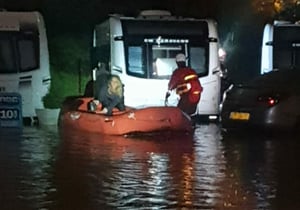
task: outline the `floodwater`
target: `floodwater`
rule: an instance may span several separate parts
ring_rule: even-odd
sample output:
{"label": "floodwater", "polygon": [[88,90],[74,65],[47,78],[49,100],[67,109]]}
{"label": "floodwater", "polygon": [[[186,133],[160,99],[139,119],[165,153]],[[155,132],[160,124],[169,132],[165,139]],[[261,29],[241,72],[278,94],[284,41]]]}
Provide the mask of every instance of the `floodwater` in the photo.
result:
{"label": "floodwater", "polygon": [[197,125],[194,135],[173,135],[142,138],[116,137],[82,133],[75,130],[66,131],[60,131],[55,127],[40,128],[36,127],[24,127],[22,131],[9,130],[1,131],[0,144],[0,210],[13,210],[56,209],[60,210],[137,209],[229,209],[252,210],[256,209],[285,210],[300,209],[300,168],[299,159],[300,140],[292,136],[283,136],[279,138],[252,135],[234,136],[224,135],[219,126],[215,124]]}

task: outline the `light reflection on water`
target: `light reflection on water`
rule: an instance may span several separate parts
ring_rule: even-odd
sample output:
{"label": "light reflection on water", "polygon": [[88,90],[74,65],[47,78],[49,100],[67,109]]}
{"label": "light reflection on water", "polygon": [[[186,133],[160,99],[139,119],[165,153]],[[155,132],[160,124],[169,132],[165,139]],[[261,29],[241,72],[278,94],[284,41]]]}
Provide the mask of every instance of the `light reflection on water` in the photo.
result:
{"label": "light reflection on water", "polygon": [[198,125],[193,135],[178,135],[141,138],[130,138],[81,133],[75,130],[58,132],[55,128],[24,127],[23,132],[17,134],[13,131],[1,132],[0,143],[0,165],[1,209],[135,209],[280,209],[297,209],[300,205],[296,196],[299,192],[299,164],[293,161],[298,160],[299,142],[284,139],[275,139],[256,136],[231,137],[223,136],[218,125],[211,124],[207,125]]}

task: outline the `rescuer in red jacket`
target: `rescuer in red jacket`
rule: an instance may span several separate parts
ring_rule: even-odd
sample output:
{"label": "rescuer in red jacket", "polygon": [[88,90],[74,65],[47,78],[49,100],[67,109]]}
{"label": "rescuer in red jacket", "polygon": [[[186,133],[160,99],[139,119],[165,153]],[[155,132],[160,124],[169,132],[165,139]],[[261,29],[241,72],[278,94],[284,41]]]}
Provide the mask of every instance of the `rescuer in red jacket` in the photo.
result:
{"label": "rescuer in red jacket", "polygon": [[178,68],[174,70],[173,74],[172,75],[168,84],[168,91],[166,94],[165,102],[167,103],[167,100],[170,95],[170,92],[175,89],[177,94],[181,97],[177,105],[181,110],[190,115],[195,113],[199,100],[200,102],[201,93],[203,89],[200,83],[197,73],[191,68],[186,66],[186,59],[185,55],[180,53],[176,55],[176,61]]}

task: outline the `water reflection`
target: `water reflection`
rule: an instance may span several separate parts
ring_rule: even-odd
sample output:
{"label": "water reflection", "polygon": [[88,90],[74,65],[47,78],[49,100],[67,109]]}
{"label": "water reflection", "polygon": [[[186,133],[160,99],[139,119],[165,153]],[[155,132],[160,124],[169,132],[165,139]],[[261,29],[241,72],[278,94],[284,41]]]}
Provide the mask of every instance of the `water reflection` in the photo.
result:
{"label": "water reflection", "polygon": [[0,160],[1,174],[0,179],[1,195],[0,202],[3,209],[36,209],[48,206],[50,201],[47,198],[48,193],[55,189],[53,188],[52,183],[53,168],[52,166],[56,156],[55,152],[58,141],[57,132],[54,132],[45,130],[41,131],[33,127],[26,127],[22,130],[9,129],[7,130],[1,130],[0,149]]}
{"label": "water reflection", "polygon": [[[72,154],[72,159],[83,156],[91,161],[88,167],[90,176],[88,179],[94,178],[97,180],[88,180],[94,184],[89,186],[95,189],[87,189],[90,191],[100,190],[98,197],[95,201],[100,203],[108,207],[123,208],[150,208],[148,207],[162,208],[172,205],[176,205],[176,198],[178,193],[174,192],[178,183],[182,183],[185,176],[178,169],[178,167],[186,166],[186,158],[191,159],[193,147],[193,136],[189,135],[163,136],[155,137],[159,139],[150,139],[130,138],[106,136],[92,135],[84,136],[76,134],[74,135],[64,132],[63,139],[67,136],[70,141],[65,142],[68,151],[78,151],[74,157]],[[75,183],[83,183],[86,179],[79,181],[78,179]],[[81,160],[76,160],[77,164]]]}
{"label": "water reflection", "polygon": [[[295,195],[298,195],[300,191],[299,184],[299,164],[295,164],[295,160],[299,160],[299,156],[297,153],[299,150],[300,143],[296,136],[279,135],[281,136],[258,134],[248,134],[246,135],[231,136],[223,139],[225,147],[224,149],[227,162],[231,164],[226,167],[232,172],[232,177],[235,177],[236,183],[245,193],[243,199],[247,206],[253,205],[253,209],[299,209],[300,204]],[[240,207],[244,204],[238,203],[238,206]],[[294,183],[291,185],[288,183]]]}
{"label": "water reflection", "polygon": [[22,132],[10,131],[1,131],[0,144],[0,180],[1,194],[0,199],[1,209],[128,209],[239,209],[243,210],[262,209],[300,209],[300,203],[298,197],[300,190],[300,167],[298,163],[300,144],[296,137],[282,137],[276,138],[260,135],[227,136],[222,133],[218,125],[214,124],[198,125],[193,135],[164,135],[146,138],[130,138],[83,133],[73,130],[58,131],[54,129],[31,127],[25,127]]}
{"label": "water reflection", "polygon": [[[64,155],[73,152],[68,157],[72,162],[65,164],[66,160],[59,161],[70,167],[76,168],[65,168],[66,174],[61,174],[61,176],[70,176],[74,178],[73,183],[79,184],[85,182],[89,183],[90,188],[85,184],[81,184],[87,188],[81,187],[80,192],[87,191],[83,194],[101,189],[97,195],[98,197],[94,201],[90,200],[76,206],[96,202],[111,208],[147,208],[163,209],[161,208],[213,209],[217,206],[223,209],[224,203],[220,202],[222,190],[220,190],[220,184],[226,177],[225,171],[226,163],[223,153],[223,148],[221,140],[220,130],[217,125],[203,125],[198,127],[193,135],[160,136],[159,139],[154,138],[150,139],[130,138],[95,135],[64,131],[62,134],[62,138],[66,147],[62,150]],[[87,167],[90,177],[86,177],[87,173],[82,167]],[[72,185],[61,189],[69,189],[76,186]],[[89,166],[83,165],[77,165],[81,163],[85,164],[89,162]],[[69,192],[60,197],[66,197]],[[81,171],[74,171],[79,167]],[[91,180],[92,177],[97,179],[101,180]],[[69,171],[75,172],[69,175]]]}

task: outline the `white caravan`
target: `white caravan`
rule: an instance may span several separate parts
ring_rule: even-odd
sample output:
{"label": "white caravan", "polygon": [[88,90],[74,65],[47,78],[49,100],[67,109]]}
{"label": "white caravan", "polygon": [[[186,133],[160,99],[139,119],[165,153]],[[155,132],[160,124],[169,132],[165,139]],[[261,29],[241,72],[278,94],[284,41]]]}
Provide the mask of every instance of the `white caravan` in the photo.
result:
{"label": "white caravan", "polygon": [[[219,115],[220,91],[220,67],[218,55],[219,41],[217,31],[217,24],[214,20],[186,18],[172,16],[168,11],[152,10],[143,11],[138,17],[126,17],[118,15],[112,15],[106,20],[100,24],[96,25],[94,31],[92,60],[95,64],[99,62],[105,64],[112,73],[120,76],[124,84],[125,100],[125,105],[133,107],[158,106],[164,106],[165,94],[167,90],[169,78],[176,66],[175,59],[176,54],[180,53],[184,53],[188,59],[187,64],[196,70],[203,88],[201,98],[195,115],[204,115],[213,120],[217,119]],[[176,106],[178,101],[177,95],[173,94],[169,99],[169,105]]]}
{"label": "white caravan", "polygon": [[43,18],[39,12],[20,12],[0,11],[0,92],[16,92],[21,94],[22,100],[22,113],[23,117],[33,119],[36,115],[35,108],[43,108],[43,103],[42,98],[48,93],[51,80],[50,76],[48,48],[46,32]]}
{"label": "white caravan", "polygon": [[288,69],[293,68],[300,67],[300,23],[294,23],[286,21],[274,21],[273,25],[269,23],[265,25],[263,35],[262,49],[261,60],[261,74],[263,74],[274,70],[281,69]]}

